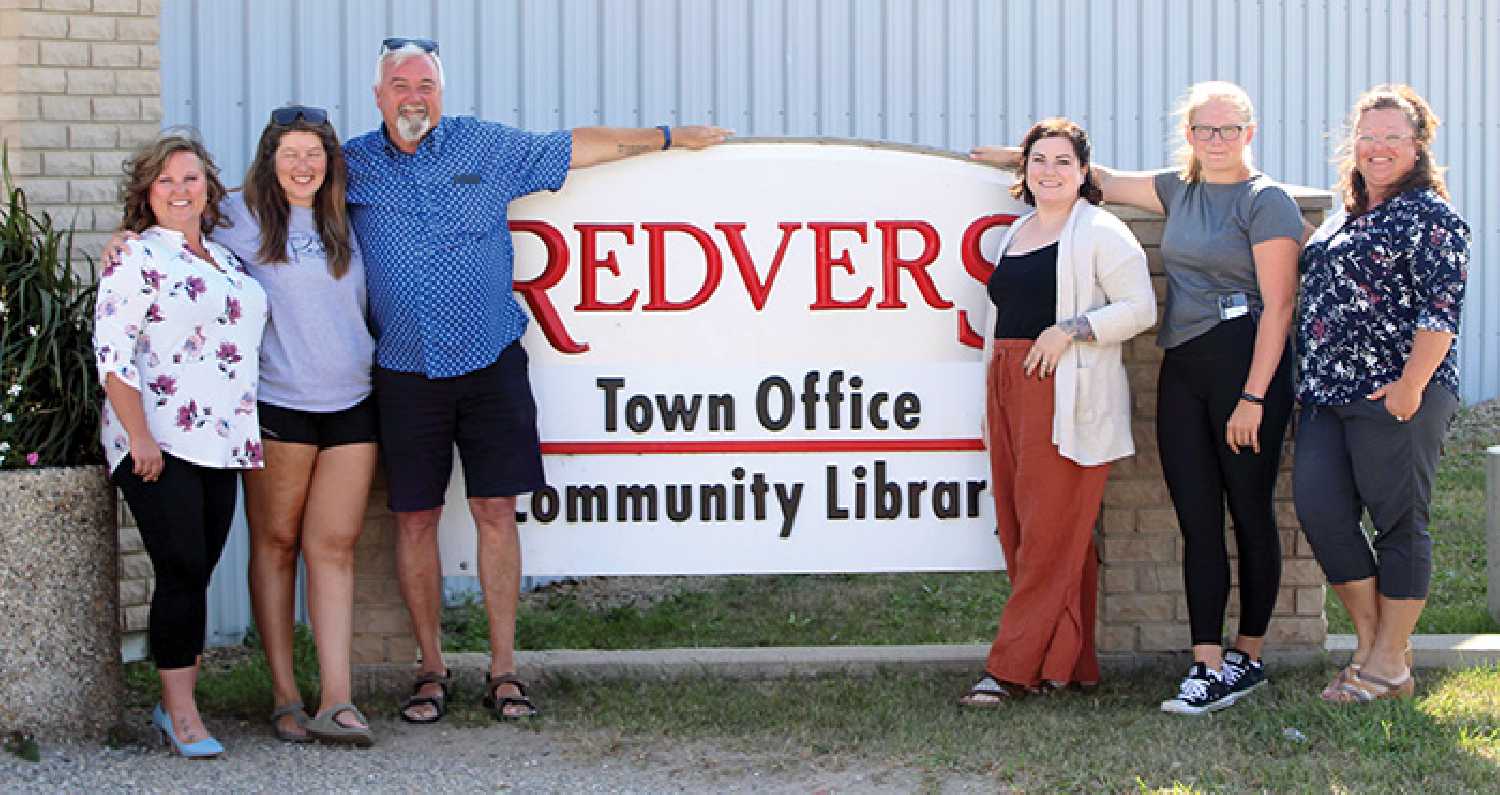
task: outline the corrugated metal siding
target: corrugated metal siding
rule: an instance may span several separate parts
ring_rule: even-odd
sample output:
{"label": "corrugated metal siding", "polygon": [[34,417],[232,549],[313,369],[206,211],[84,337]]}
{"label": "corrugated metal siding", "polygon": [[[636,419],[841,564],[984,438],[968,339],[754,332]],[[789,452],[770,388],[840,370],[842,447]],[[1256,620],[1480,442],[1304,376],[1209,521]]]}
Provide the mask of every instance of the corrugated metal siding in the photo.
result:
{"label": "corrugated metal siding", "polygon": [[1083,122],[1094,137],[1098,161],[1130,169],[1164,166],[1172,148],[1169,107],[1189,82],[1223,78],[1243,84],[1257,103],[1261,126],[1254,148],[1259,165],[1281,181],[1322,187],[1333,185],[1332,151],[1348,108],[1361,89],[1382,81],[1414,84],[1446,121],[1436,152],[1449,171],[1453,201],[1474,228],[1476,241],[1461,346],[1466,401],[1500,396],[1500,275],[1485,266],[1500,246],[1500,4],[1492,0],[1071,0],[1036,2],[967,0],[165,0],[161,11],[164,121],[200,127],[230,184],[239,182],[269,108],[292,101],[327,106],[346,137],[379,124],[370,91],[378,42],[389,34],[432,36],[441,42],[447,79],[444,108],[537,130],[598,124],[628,126],[708,122],[731,126],[744,136],[838,136],[911,143],[962,151],[976,144],[1015,142],[1035,118],[1062,113]]}
{"label": "corrugated metal siding", "polygon": [[1500,247],[1500,57],[1500,4],[1490,0],[1267,0],[1205,3],[1194,0],[1066,0],[1034,3],[964,0],[165,0],[162,15],[163,93],[165,122],[193,124],[203,131],[230,182],[239,181],[268,109],[289,101],[326,105],[346,136],[379,123],[369,90],[378,40],[392,33],[433,36],[441,42],[447,75],[446,112],[480,116],[534,129],[600,124],[629,126],[704,121],[734,127],[741,135],[857,137],[964,150],[978,143],[1013,142],[1035,118],[1062,112],[1089,127],[1101,162],[1135,169],[1161,166],[1171,150],[1169,109],[1175,97],[1192,81],[1215,78],[1240,82],[1256,100],[1262,124],[1255,151],[1260,166],[1282,181],[1324,187],[1333,184],[1332,147],[1353,97],[1373,83],[1396,80],[1412,83],[1447,121],[1437,150],[1449,173],[1454,202],[1474,227],[1477,242],[1461,347],[1467,401],[1500,395],[1500,276],[1482,266]]}

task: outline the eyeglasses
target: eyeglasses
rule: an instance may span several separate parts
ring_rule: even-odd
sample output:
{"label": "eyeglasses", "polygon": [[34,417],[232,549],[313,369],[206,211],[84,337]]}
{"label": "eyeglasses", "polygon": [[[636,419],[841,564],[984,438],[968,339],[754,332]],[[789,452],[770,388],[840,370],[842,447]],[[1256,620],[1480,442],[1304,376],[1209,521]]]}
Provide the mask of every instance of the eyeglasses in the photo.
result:
{"label": "eyeglasses", "polygon": [[328,121],[328,113],[324,108],[300,105],[291,105],[274,109],[271,113],[271,122],[280,126],[288,126],[300,119],[315,125],[322,124]]}
{"label": "eyeglasses", "polygon": [[382,41],[381,48],[382,53],[398,50],[409,45],[420,48],[423,52],[435,55],[439,53],[439,45],[435,40],[426,38],[392,37],[387,37]]}
{"label": "eyeglasses", "polygon": [[1224,125],[1220,126],[1200,125],[1191,125],[1189,129],[1196,140],[1205,142],[1211,141],[1216,133],[1222,140],[1227,142],[1237,140],[1246,128],[1244,125]]}
{"label": "eyeglasses", "polygon": [[1355,139],[1358,144],[1366,146],[1375,145],[1377,142],[1387,147],[1397,147],[1408,141],[1412,140],[1414,136],[1410,134],[1390,134],[1382,136],[1377,136],[1369,134],[1358,134]]}

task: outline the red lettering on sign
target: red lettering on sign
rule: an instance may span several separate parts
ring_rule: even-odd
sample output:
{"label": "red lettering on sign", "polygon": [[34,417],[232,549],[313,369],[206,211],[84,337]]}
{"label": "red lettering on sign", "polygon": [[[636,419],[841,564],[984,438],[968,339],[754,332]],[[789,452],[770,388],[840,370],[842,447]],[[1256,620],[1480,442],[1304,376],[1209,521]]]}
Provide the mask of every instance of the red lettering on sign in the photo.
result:
{"label": "red lettering on sign", "polygon": [[[716,290],[722,277],[722,257],[715,243],[706,232],[690,224],[678,222],[641,223],[648,236],[649,301],[643,306],[643,311],[679,311],[693,309],[703,304]],[[704,281],[697,293],[684,302],[671,302],[666,295],[666,274],[665,237],[668,232],[686,233],[695,240],[704,253],[706,265]]]}
{"label": "red lettering on sign", "polygon": [[797,222],[782,222],[778,224],[782,236],[765,279],[760,280],[752,258],[744,242],[742,233],[747,224],[740,222],[730,223],[716,223],[714,227],[723,233],[738,267],[749,298],[757,311],[763,310],[774,282],[784,259],[788,245],[794,232],[804,227]]}
{"label": "red lettering on sign", "polygon": [[813,310],[826,309],[857,309],[867,307],[873,292],[873,287],[867,287],[858,299],[842,300],[834,298],[832,292],[832,266],[838,266],[851,275],[856,271],[846,247],[836,257],[831,250],[831,236],[833,232],[857,232],[861,243],[867,242],[868,225],[861,222],[810,222],[806,225],[814,231],[814,261],[816,292],[816,301],[808,307]]}
{"label": "red lettering on sign", "polygon": [[[924,221],[876,221],[876,227],[882,232],[882,257],[884,298],[876,307],[880,309],[905,309],[907,304],[900,297],[899,271],[904,270],[908,271],[927,304],[936,309],[947,309],[953,306],[952,302],[945,300],[938,291],[926,269],[937,259],[941,248],[940,236],[932,225]],[[915,259],[907,260],[899,256],[901,231],[914,231],[920,234],[923,240],[923,250]]]}
{"label": "red lettering on sign", "polygon": [[580,300],[575,309],[579,311],[628,311],[632,308],[639,293],[638,289],[632,290],[628,297],[618,302],[601,302],[597,296],[597,271],[603,267],[616,276],[621,275],[615,252],[609,251],[602,260],[597,256],[597,235],[604,232],[618,233],[624,235],[626,244],[633,243],[634,224],[602,224],[580,223],[573,226],[580,236]]}
{"label": "red lettering on sign", "polygon": [[[976,220],[966,229],[961,242],[961,254],[965,271],[982,285],[987,283],[994,267],[985,257],[980,246],[983,233],[994,227],[1008,225],[1014,222],[1018,216],[1010,214],[993,214]],[[958,342],[971,348],[982,349],[984,345],[984,337],[974,329],[968,318],[968,310],[960,310],[957,315]]]}
{"label": "red lettering on sign", "polygon": [[559,353],[578,354],[589,351],[588,345],[575,342],[568,333],[559,314],[546,292],[560,282],[568,267],[569,253],[566,241],[557,229],[542,221],[512,221],[509,225],[510,231],[534,234],[540,239],[546,250],[546,264],[541,273],[533,279],[513,282],[513,289],[521,293],[547,340]]}

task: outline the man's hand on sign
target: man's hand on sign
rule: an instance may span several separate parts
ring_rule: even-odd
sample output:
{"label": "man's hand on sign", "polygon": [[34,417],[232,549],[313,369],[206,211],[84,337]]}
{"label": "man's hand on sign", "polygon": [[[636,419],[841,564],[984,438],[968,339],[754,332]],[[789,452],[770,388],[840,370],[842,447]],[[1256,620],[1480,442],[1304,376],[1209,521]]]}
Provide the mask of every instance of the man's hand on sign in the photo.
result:
{"label": "man's hand on sign", "polygon": [[729,129],[715,126],[698,125],[671,128],[671,140],[672,148],[698,150],[721,143],[734,135],[734,131]]}
{"label": "man's hand on sign", "polygon": [[1015,171],[1020,169],[1022,152],[1021,148],[1010,146],[996,146],[987,145],[974,147],[970,153],[970,158],[975,160]]}

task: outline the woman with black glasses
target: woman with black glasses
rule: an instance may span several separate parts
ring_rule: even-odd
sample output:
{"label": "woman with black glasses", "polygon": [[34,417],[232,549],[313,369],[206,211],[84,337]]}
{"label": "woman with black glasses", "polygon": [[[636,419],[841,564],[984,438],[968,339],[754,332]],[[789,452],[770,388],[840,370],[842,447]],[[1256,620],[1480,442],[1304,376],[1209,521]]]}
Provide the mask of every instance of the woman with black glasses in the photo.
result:
{"label": "woman with black glasses", "polygon": [[[259,354],[259,382],[255,395],[266,466],[243,477],[251,539],[250,584],[253,611],[271,672],[275,703],[270,722],[277,737],[286,742],[323,741],[366,746],[373,742],[366,719],[351,702],[351,660],[355,545],[361,532],[368,491],[376,461],[376,420],[371,381],[374,341],[366,320],[365,270],[346,215],[346,168],[339,141],[324,108],[291,105],[274,110],[262,133],[242,191],[230,193],[220,206],[228,225],[214,229],[211,239],[234,253],[265,292],[270,312]],[[306,564],[309,612],[316,640],[321,682],[319,710],[309,718],[295,681],[292,655],[296,566],[299,551]],[[123,232],[105,250],[112,261],[123,248]]]}
{"label": "woman with black glasses", "polygon": [[[1288,338],[1293,315],[1298,251],[1304,224],[1293,198],[1273,180],[1253,169],[1249,147],[1256,133],[1253,105],[1242,87],[1222,81],[1191,85],[1176,109],[1182,137],[1175,170],[1127,172],[1092,166],[1106,201],[1127,204],[1166,215],[1161,248],[1167,287],[1158,344],[1166,350],[1159,375],[1156,431],[1162,466],[1183,536],[1182,566],[1194,661],[1176,696],[1160,704],[1170,714],[1200,714],[1225,708],[1267,681],[1259,656],[1278,594],[1281,572],[1280,539],[1273,509],[1273,496],[1292,399]],[[1223,648],[1225,615],[1231,580],[1223,517],[1226,504],[1233,519],[1238,557],[1241,614],[1234,646]],[[984,146],[973,153],[976,158],[1008,166],[1017,161],[1012,149]]]}

